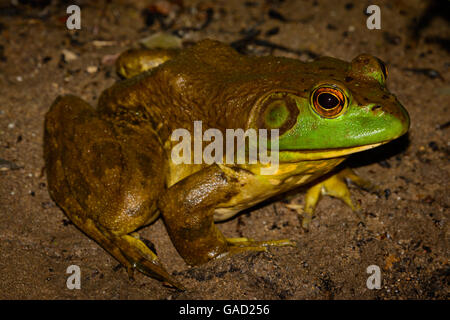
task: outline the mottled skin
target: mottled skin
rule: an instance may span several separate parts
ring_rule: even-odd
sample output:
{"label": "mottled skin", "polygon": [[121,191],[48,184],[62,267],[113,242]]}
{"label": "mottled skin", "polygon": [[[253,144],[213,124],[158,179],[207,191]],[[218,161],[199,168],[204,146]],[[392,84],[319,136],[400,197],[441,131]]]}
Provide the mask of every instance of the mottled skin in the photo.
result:
{"label": "mottled skin", "polygon": [[[292,245],[289,240],[259,241],[244,238],[226,239],[213,223],[227,218],[272,196],[311,182],[329,172],[352,153],[368,149],[396,138],[408,131],[409,121],[407,113],[385,86],[386,71],[380,60],[368,55],[361,55],[349,63],[331,58],[322,58],[310,63],[279,57],[251,57],[240,55],[227,45],[206,39],[183,51],[135,51],[126,53],[118,60],[118,71],[125,77],[138,75],[117,83],[103,92],[96,109],[74,96],[57,97],[46,116],[44,150],[50,195],[77,226],[102,246],[126,267],[131,276],[133,268],[182,289],[180,284],[167,273],[152,250],[143,243],[134,231],[154,221],[161,213],[171,239],[181,256],[190,264],[199,264],[228,254],[250,250],[265,250],[268,245]],[[174,165],[169,156],[174,143],[170,139],[171,132],[179,127],[192,131],[195,119],[203,121],[203,130],[214,128],[221,130],[243,128],[280,128],[280,166],[273,175],[260,175],[261,164]],[[372,186],[347,169],[316,183],[307,193],[303,226],[306,228],[321,194],[329,194],[342,199],[354,209],[344,178],[366,188]],[[315,89],[340,91],[346,102],[341,112],[329,117],[322,116],[312,100]],[[272,100],[282,106],[278,109],[273,109]],[[156,57],[157,63],[150,63],[148,57]]]}

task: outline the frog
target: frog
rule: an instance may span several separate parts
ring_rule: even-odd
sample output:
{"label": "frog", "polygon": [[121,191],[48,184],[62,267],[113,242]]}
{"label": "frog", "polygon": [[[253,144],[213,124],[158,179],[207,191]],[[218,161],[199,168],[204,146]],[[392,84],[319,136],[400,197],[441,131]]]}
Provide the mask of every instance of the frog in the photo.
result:
{"label": "frog", "polygon": [[[45,115],[44,134],[45,169],[50,196],[78,228],[102,247],[126,268],[131,279],[135,270],[175,288],[185,290],[184,285],[166,270],[150,241],[140,237],[137,231],[161,218],[173,245],[187,264],[195,266],[235,254],[253,251],[264,251],[273,246],[295,246],[295,242],[289,239],[259,240],[244,237],[227,239],[217,226],[218,222],[230,219],[237,214],[262,202],[307,185],[304,208],[297,210],[304,229],[308,228],[319,199],[325,194],[341,199],[355,211],[347,181],[369,190],[375,186],[348,168],[337,169],[350,155],[385,144],[407,133],[410,123],[408,112],[386,86],[387,68],[381,60],[369,54],[360,54],[350,62],[326,56],[307,62],[287,57],[242,55],[227,44],[206,38],[187,48],[166,51],[161,49],[129,49],[117,59],[117,69],[122,78],[101,93],[96,108],[75,95],[58,96]],[[258,161],[254,163],[175,163],[170,154],[177,142],[171,138],[174,130],[181,128],[193,133],[195,121],[202,121],[204,130],[211,128],[224,132],[229,129],[278,130],[276,155],[279,161],[275,171],[263,175],[261,169],[268,165]]]}

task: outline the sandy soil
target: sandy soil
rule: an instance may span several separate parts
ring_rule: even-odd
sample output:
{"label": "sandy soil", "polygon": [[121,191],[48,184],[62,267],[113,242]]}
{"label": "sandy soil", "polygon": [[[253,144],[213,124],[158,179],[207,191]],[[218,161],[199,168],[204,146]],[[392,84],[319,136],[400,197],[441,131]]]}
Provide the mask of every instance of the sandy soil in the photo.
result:
{"label": "sandy soil", "polygon": [[[299,1],[173,1],[169,7],[165,1],[151,7],[151,1],[73,1],[82,7],[82,28],[78,31],[68,31],[65,26],[66,1],[35,1],[30,5],[13,5],[11,1],[0,2],[0,218],[0,299],[320,299],[449,299],[449,120],[449,19],[443,14],[446,1],[377,1],[381,8],[382,30],[367,30],[364,10],[372,1],[341,0]],[[117,80],[111,60],[117,54],[134,45],[137,41],[163,29],[180,35],[185,45],[207,37],[231,43],[240,40],[237,47],[248,54],[276,54],[307,60],[315,53],[350,60],[363,51],[378,56],[389,65],[389,87],[409,111],[412,123],[409,135],[385,146],[355,156],[348,161],[361,174],[381,186],[386,191],[380,196],[352,188],[354,200],[361,204],[367,222],[361,223],[353,212],[339,200],[326,197],[321,201],[309,232],[303,232],[295,215],[282,201],[271,202],[219,225],[227,237],[244,236],[260,239],[288,238],[297,241],[298,248],[272,248],[266,253],[248,253],[194,267],[187,266],[176,252],[160,220],[139,232],[142,237],[152,239],[164,264],[189,290],[178,292],[140,274],[130,282],[124,269],[100,247],[72,225],[49,197],[43,173],[42,140],[44,115],[55,98],[61,94],[72,93],[94,103],[102,91]],[[69,290],[66,286],[66,267],[77,264],[82,270],[81,290]],[[382,273],[382,288],[370,291],[366,286],[368,265],[379,265]],[[76,55],[73,61],[66,52],[65,59],[62,50],[68,50]],[[303,202],[303,194],[298,194],[298,202]]]}

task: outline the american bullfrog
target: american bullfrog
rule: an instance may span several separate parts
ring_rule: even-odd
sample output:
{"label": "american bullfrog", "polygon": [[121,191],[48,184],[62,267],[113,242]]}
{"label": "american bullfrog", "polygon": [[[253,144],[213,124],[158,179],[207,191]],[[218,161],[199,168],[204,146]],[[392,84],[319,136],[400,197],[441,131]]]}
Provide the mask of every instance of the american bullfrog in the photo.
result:
{"label": "american bullfrog", "polygon": [[[103,92],[96,108],[74,95],[59,96],[46,114],[44,147],[49,193],[76,226],[97,242],[123,265],[131,277],[134,269],[179,288],[184,287],[167,272],[156,255],[153,247],[139,237],[136,230],[153,222],[161,215],[172,242],[183,259],[190,265],[196,265],[231,254],[253,250],[266,250],[267,246],[294,245],[290,240],[257,241],[247,238],[226,238],[216,226],[215,222],[227,219],[239,212],[271,197],[307,184],[311,186],[307,191],[302,226],[307,227],[320,196],[325,194],[340,198],[354,209],[345,180],[349,180],[364,188],[371,184],[347,168],[333,174],[332,170],[351,154],[376,147],[399,137],[409,130],[409,116],[398,100],[386,87],[387,70],[382,61],[370,55],[363,54],[348,62],[329,57],[322,57],[307,63],[294,59],[271,56],[256,57],[241,55],[224,43],[205,39],[191,47],[181,50],[134,50],[126,52],[118,60],[118,70],[125,78]],[[170,152],[178,142],[170,138],[174,130],[181,128],[193,133],[195,121],[202,121],[203,129],[214,128],[224,133],[228,129],[278,129],[278,167],[270,174],[261,174],[262,163],[173,163]]]}

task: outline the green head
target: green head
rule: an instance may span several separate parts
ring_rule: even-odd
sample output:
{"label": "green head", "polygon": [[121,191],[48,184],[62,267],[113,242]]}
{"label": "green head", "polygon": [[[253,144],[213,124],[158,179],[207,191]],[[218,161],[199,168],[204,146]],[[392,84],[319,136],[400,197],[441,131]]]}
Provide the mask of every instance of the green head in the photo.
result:
{"label": "green head", "polygon": [[389,92],[386,87],[387,70],[383,62],[372,56],[363,54],[357,57],[350,63],[332,58],[325,57],[304,65],[304,72],[310,75],[309,81],[302,91],[278,90],[268,93],[261,98],[250,117],[250,126],[256,128],[279,129],[279,147],[281,160],[287,161],[302,158],[326,158],[340,156],[367,149],[400,137],[408,131],[410,120],[407,112],[394,95]]}

